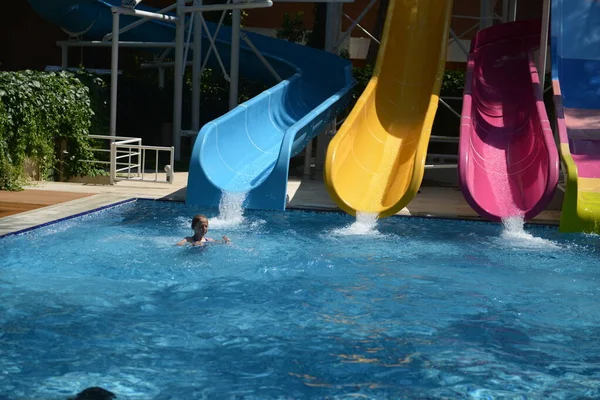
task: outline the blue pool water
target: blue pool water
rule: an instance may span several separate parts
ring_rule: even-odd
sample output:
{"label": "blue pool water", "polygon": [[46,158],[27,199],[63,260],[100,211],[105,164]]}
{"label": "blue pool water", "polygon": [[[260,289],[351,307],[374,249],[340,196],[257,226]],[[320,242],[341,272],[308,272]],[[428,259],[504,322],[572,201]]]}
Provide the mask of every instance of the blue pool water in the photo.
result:
{"label": "blue pool water", "polygon": [[533,399],[594,398],[600,396],[600,288],[598,284],[600,247],[598,237],[581,235],[566,236],[549,227],[527,228],[527,233],[506,234],[499,224],[457,221],[389,218],[379,222],[376,234],[348,236],[343,228],[354,220],[347,215],[303,212],[248,212],[240,226],[228,227],[221,221],[211,221],[210,235],[216,239],[227,233],[234,245],[212,245],[204,248],[176,247],[174,243],[189,233],[190,218],[199,211],[181,204],[139,201],[0,240],[0,399],[62,399],[88,386],[101,386],[118,394],[118,399],[302,399],[306,398]]}

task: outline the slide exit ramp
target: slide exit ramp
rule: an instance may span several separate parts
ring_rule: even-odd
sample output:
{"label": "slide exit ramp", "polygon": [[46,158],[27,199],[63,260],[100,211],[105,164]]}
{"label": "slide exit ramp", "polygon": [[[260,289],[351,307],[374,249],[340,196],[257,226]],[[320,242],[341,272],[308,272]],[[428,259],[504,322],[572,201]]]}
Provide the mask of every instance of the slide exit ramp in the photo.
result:
{"label": "slide exit ramp", "polygon": [[459,145],[459,183],[465,199],[477,213],[488,220],[497,221],[511,217],[521,217],[528,221],[544,210],[553,197],[557,185],[559,172],[559,157],[545,107],[539,78],[532,51],[539,48],[541,25],[539,20],[504,23],[479,31],[471,44],[465,87]]}

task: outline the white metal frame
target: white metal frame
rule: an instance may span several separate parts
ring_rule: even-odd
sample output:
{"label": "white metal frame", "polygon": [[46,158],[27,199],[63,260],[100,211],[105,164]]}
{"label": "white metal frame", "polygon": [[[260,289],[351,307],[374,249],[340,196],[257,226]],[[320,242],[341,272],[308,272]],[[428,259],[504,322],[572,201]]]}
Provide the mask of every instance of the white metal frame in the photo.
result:
{"label": "white metal frame", "polygon": [[[237,10],[240,11],[244,9],[267,8],[272,6],[273,2],[270,0],[258,0],[254,1],[242,1],[233,3],[198,6],[192,6],[188,7],[184,6],[181,9],[183,13],[195,13],[200,12]],[[236,25],[232,23],[233,27]]]}
{"label": "white metal frame", "polygon": [[[119,181],[130,180],[149,181],[161,183],[173,183],[174,179],[174,147],[155,146],[143,145],[141,138],[107,135],[88,135],[88,139],[98,139],[107,141],[110,148],[93,149],[93,152],[110,153],[110,161],[86,160],[84,162],[107,165],[109,165],[110,177],[110,185],[114,184]],[[155,164],[154,179],[146,179],[146,151],[155,151]],[[170,153],[170,162],[165,168],[166,180],[159,180],[159,152],[165,151]]]}
{"label": "white metal frame", "polygon": [[453,169],[457,168],[458,155],[449,154],[437,154],[429,153],[426,158],[424,169]]}
{"label": "white metal frame", "polygon": [[[336,50],[340,47],[343,43],[352,33],[356,27],[360,27],[366,34],[372,38],[374,38],[374,36],[361,26],[359,24],[364,18],[368,12],[379,0],[371,0],[355,20],[344,14],[350,21],[352,21],[350,26],[337,42],[335,46]],[[379,43],[379,41],[376,42]]]}

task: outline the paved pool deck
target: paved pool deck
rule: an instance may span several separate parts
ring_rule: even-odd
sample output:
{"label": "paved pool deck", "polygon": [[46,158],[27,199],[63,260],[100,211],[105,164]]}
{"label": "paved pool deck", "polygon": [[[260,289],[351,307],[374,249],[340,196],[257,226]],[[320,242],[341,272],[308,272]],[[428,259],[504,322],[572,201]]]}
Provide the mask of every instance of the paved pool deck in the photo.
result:
{"label": "paved pool deck", "polygon": [[[185,202],[187,179],[187,173],[176,173],[173,184],[135,181],[121,181],[114,185],[81,183],[37,182],[25,188],[24,194],[34,198],[33,202],[43,207],[0,218],[0,236],[19,231],[120,202],[137,198],[156,199]],[[398,214],[408,216],[478,220],[482,220],[465,201],[459,189],[454,186],[429,185],[425,182],[420,192],[410,204]],[[289,201],[288,209],[302,209],[328,211],[341,211],[330,198],[321,179],[308,179],[290,178],[288,186]],[[558,189],[555,198],[547,210],[541,213],[531,222],[550,225],[558,225],[560,217],[560,205],[562,201],[562,193]],[[78,198],[45,206],[43,198],[45,190],[49,198],[59,192],[74,194]]]}

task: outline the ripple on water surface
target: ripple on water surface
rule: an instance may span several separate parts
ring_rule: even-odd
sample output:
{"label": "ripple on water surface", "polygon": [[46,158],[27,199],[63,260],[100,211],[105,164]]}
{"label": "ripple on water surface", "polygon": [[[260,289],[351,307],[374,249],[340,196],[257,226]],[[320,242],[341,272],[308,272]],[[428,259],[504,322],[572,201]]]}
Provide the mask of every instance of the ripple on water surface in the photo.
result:
{"label": "ripple on water surface", "polygon": [[[554,228],[525,226],[518,219],[501,224],[398,218],[351,217],[333,213],[241,211],[239,198],[226,206],[236,210],[227,217],[222,205],[221,211],[161,202],[140,201],[0,240],[0,392],[10,398],[64,398],[88,386],[102,386],[127,399],[198,398],[392,398],[594,398],[599,396],[600,316],[597,261],[600,247],[596,235],[561,235]],[[199,212],[210,218],[209,237],[230,236],[232,245],[215,244],[199,247],[173,245],[190,232],[190,219]],[[235,217],[236,223],[218,223]]]}

